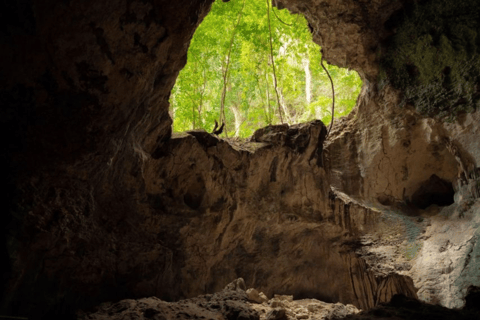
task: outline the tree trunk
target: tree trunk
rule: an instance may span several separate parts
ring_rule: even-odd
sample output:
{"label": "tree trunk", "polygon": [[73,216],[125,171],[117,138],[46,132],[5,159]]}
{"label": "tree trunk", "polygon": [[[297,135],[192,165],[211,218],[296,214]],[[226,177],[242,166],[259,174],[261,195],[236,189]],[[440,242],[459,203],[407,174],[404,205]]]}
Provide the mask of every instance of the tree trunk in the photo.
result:
{"label": "tree trunk", "polygon": [[232,104],[231,109],[234,115],[235,121],[235,129],[234,136],[237,137],[239,136],[240,128],[243,122],[243,118],[240,110],[238,106],[237,105],[233,105]]}
{"label": "tree trunk", "polygon": [[285,102],[285,99],[283,95],[282,90],[278,90],[278,92],[280,99],[279,99],[281,103],[280,104],[282,108],[285,115],[285,119],[287,123],[287,124],[291,124],[295,122],[295,120],[292,120],[288,107]]}
{"label": "tree trunk", "polygon": [[267,104],[266,106],[267,122],[270,126],[271,122],[271,115],[270,98],[269,89],[268,80],[269,82],[268,76],[268,72],[269,71],[265,70],[266,84],[266,94]]}
{"label": "tree trunk", "polygon": [[195,130],[195,120],[196,114],[195,105],[193,102],[192,107],[192,130]]}
{"label": "tree trunk", "polygon": [[223,87],[221,99],[220,119],[220,123],[224,123],[224,132],[227,138],[228,137],[228,133],[226,120],[224,103],[225,103],[226,92],[228,77],[228,72],[230,61],[231,53],[235,36],[236,31],[241,19],[245,5],[245,0],[244,1],[241,10],[239,11],[238,18],[233,30],[230,43],[227,54],[225,58],[224,66],[223,71]]}
{"label": "tree trunk", "polygon": [[203,126],[204,121],[202,119],[202,114],[204,98],[206,90],[207,77],[206,76],[206,70],[204,66],[203,71],[203,85],[202,89],[200,93],[200,102],[198,108],[198,115],[200,126]]}
{"label": "tree trunk", "polygon": [[310,62],[308,56],[307,56],[302,59],[303,66],[305,71],[305,86],[306,100],[307,104],[310,104],[311,102],[311,84],[312,78],[309,66],[310,66]]}
{"label": "tree trunk", "polygon": [[277,80],[273,52],[272,33],[270,19],[270,7],[269,0],[266,0],[267,6],[267,16],[269,31],[270,54],[274,79],[274,86],[277,99],[280,122],[283,124],[284,123],[282,115],[282,110],[281,103],[278,90]]}

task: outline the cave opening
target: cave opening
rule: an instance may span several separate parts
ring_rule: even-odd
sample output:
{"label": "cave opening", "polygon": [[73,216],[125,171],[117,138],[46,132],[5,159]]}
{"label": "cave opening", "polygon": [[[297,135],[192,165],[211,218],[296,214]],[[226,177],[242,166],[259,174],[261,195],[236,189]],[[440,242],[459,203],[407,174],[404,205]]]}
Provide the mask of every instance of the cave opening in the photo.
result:
{"label": "cave opening", "polygon": [[[328,126],[331,120],[332,90],[329,78],[321,65],[320,47],[312,41],[312,37],[307,20],[300,14],[292,15],[286,10],[280,10],[266,2],[249,0],[230,2],[224,2],[217,0],[213,4],[210,12],[196,30],[189,47],[187,63],[178,76],[170,98],[170,113],[173,119],[173,131],[178,132],[201,129],[211,132],[215,122],[225,122],[224,134],[228,137],[245,138],[251,136],[258,128],[283,123],[293,124],[319,119]],[[357,72],[324,63],[333,80],[335,93],[335,118],[348,115],[355,105],[363,82]]]}
{"label": "cave opening", "polygon": [[[221,301],[219,292],[229,280],[242,276],[249,287],[264,291],[268,297],[284,293],[284,299],[273,300],[277,306],[291,293],[293,298],[316,298],[329,302],[353,303],[367,310],[397,292],[452,305],[465,297],[465,288],[475,277],[475,220],[411,219],[397,216],[395,208],[378,209],[370,202],[387,181],[385,205],[396,205],[403,188],[411,197],[417,179],[426,180],[432,172],[454,178],[464,152],[467,168],[478,163],[478,113],[449,124],[419,116],[409,104],[402,110],[396,101],[415,84],[412,100],[429,102],[431,96],[442,96],[440,111],[446,105],[469,107],[458,95],[476,98],[476,83],[468,64],[472,55],[463,52],[466,45],[475,48],[470,24],[445,10],[431,36],[443,39],[438,45],[423,33],[402,32],[401,25],[385,30],[382,22],[409,1],[329,1],[281,0],[291,8],[299,8],[316,28],[316,41],[324,45],[332,64],[352,66],[367,80],[357,120],[349,122],[342,133],[323,143],[323,135],[293,127],[284,148],[261,146],[253,152],[239,152],[207,133],[172,139],[167,100],[180,69],[186,62],[187,48],[200,17],[204,17],[212,1],[131,1],[107,2],[39,1],[4,2],[2,28],[2,93],[6,167],[7,207],[2,219],[5,232],[1,256],[4,264],[1,316],[36,319],[53,317],[76,318],[75,309],[91,307],[106,312],[90,319],[121,318],[200,319],[190,302],[181,302],[175,312],[167,302],[204,294],[192,301],[208,307],[211,318],[256,319],[232,309],[240,302],[238,291]],[[287,111],[283,120],[289,123],[321,118],[328,125],[331,96],[329,79],[320,66],[320,48],[312,43],[306,20],[272,8],[267,16],[265,1],[257,1],[262,19],[249,15],[243,1],[217,1],[214,5],[226,12],[217,18],[226,25],[212,24],[198,43],[211,51],[191,51],[185,71],[187,81],[180,77],[171,97],[175,131],[203,128],[211,132],[225,86],[227,134],[246,136],[260,126],[280,123],[277,96]],[[379,62],[383,61],[385,36],[404,35],[392,49],[392,72],[399,68],[406,84],[394,91]],[[417,195],[419,205],[427,206],[453,194],[429,191],[429,184]],[[349,89],[357,73],[328,66],[332,76],[343,75]],[[279,90],[275,91],[270,42],[272,38]],[[479,296],[472,290],[465,299],[467,306],[479,306]],[[443,150],[441,139],[445,135],[460,148]],[[338,96],[336,108],[347,105],[357,96]],[[320,302],[297,310],[326,310]],[[274,14],[288,24],[303,25],[301,32],[280,22]],[[241,11],[241,18],[231,47],[230,41]],[[439,31],[452,28],[451,41]],[[222,75],[230,61],[227,87]],[[296,319],[317,318],[300,311]],[[194,79],[188,68],[198,69],[200,76]],[[417,86],[416,78],[426,79],[425,86]],[[447,93],[460,84],[453,98]],[[214,309],[229,316],[213,316]],[[447,233],[429,237],[436,230]],[[430,78],[437,86],[428,88]],[[461,77],[473,77],[466,83]]]}
{"label": "cave opening", "polygon": [[464,308],[468,310],[475,310],[480,311],[480,287],[474,286],[470,286],[467,290],[467,294],[465,298],[465,306]]}
{"label": "cave opening", "polygon": [[420,209],[426,209],[431,205],[446,206],[450,205],[454,203],[454,191],[452,183],[441,178],[434,174],[430,178],[423,182],[417,190],[412,194],[411,201],[414,206]]}

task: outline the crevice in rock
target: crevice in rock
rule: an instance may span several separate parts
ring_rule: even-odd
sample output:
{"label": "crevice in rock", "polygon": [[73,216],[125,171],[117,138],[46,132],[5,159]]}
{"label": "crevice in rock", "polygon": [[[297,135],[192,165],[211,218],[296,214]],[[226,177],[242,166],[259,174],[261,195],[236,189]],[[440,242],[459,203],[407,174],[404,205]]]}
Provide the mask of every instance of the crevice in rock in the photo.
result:
{"label": "crevice in rock", "polygon": [[454,203],[454,191],[452,183],[438,177],[437,175],[433,174],[429,179],[423,182],[417,190],[413,194],[411,198],[411,203],[416,207],[420,209],[425,209],[431,205],[446,206],[450,205]]}
{"label": "crevice in rock", "polygon": [[465,309],[474,310],[480,311],[480,287],[472,286],[470,286],[467,291],[467,294],[465,298]]}

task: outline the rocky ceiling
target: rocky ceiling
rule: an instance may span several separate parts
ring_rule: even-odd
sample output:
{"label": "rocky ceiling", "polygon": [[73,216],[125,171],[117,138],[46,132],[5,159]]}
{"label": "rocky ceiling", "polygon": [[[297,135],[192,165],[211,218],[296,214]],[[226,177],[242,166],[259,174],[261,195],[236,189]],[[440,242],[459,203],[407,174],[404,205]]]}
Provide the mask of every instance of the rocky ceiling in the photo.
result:
{"label": "rocky ceiling", "polygon": [[249,287],[259,288],[269,296],[275,293],[353,304],[365,309],[387,301],[397,292],[449,307],[462,307],[468,291],[480,285],[480,250],[478,244],[480,216],[479,185],[480,138],[479,115],[478,14],[475,1],[299,0],[274,1],[275,5],[306,16],[312,28],[313,40],[322,46],[327,62],[357,70],[365,82],[354,113],[338,121],[328,137],[321,122],[261,129],[248,144],[231,143],[200,131],[171,136],[168,98],[179,71],[185,64],[189,41],[210,7],[212,0],[119,0],[91,1],[25,0],[0,3],[0,92],[4,194],[2,262],[3,269],[1,313],[33,319],[59,315],[74,318],[74,312],[106,301],[153,296],[169,301],[215,291],[241,276]]}

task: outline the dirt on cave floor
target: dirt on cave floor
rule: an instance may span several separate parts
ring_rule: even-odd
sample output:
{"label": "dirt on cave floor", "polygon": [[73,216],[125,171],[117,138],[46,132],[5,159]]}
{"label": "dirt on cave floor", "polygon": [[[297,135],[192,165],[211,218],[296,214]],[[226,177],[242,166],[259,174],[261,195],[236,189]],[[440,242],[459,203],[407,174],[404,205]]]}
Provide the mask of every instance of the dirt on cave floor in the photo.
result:
{"label": "dirt on cave floor", "polygon": [[109,302],[101,304],[92,312],[81,311],[77,313],[78,320],[101,320],[105,319],[120,320],[148,319],[163,320],[176,319],[181,320],[192,319],[215,320],[295,320],[299,319],[312,320],[337,320],[341,319],[360,320],[430,320],[475,320],[480,318],[480,309],[468,307],[461,310],[453,310],[437,305],[430,305],[402,295],[395,295],[390,302],[381,304],[367,311],[363,311],[350,304],[328,303],[314,299],[304,299],[296,300],[290,295],[274,295],[270,300],[262,293],[252,288],[246,290],[244,279],[239,278],[226,286],[222,291],[176,302],[168,302],[152,297],[134,300],[130,299],[124,300],[114,303]]}

